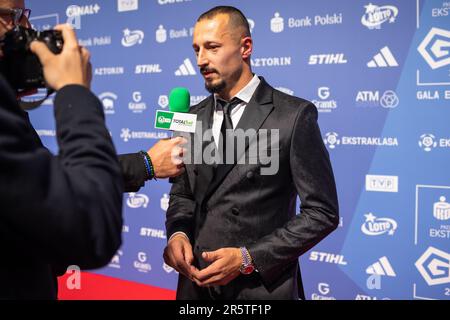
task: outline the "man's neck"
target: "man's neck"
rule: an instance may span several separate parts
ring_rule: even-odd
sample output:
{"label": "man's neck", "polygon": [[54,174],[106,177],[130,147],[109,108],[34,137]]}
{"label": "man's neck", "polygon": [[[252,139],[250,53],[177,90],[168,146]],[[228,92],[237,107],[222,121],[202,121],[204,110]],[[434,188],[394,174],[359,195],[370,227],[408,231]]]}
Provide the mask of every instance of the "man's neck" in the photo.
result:
{"label": "man's neck", "polygon": [[230,90],[225,89],[224,91],[219,93],[218,96],[222,99],[228,101],[238,93],[252,80],[253,76],[254,76],[252,72],[250,71],[251,72],[246,72]]}

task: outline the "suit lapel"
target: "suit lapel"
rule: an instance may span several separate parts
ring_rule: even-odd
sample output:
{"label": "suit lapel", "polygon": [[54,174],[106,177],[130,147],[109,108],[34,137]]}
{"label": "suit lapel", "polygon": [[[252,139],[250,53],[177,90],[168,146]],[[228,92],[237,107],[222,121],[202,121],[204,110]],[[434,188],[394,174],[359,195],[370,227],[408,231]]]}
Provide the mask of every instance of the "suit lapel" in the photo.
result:
{"label": "suit lapel", "polygon": [[[197,116],[197,122],[201,122],[202,128],[196,131],[194,140],[202,142],[202,146],[194,152],[201,152],[201,154],[196,156],[202,159],[202,164],[194,164],[190,173],[191,189],[198,202],[201,203],[206,192],[207,188],[214,176],[214,167],[203,162],[203,152],[206,147],[211,141],[203,141],[203,137],[205,137],[205,133],[207,130],[211,130],[212,126],[213,113],[214,105],[213,107],[214,100],[211,95],[206,102],[205,100],[205,106],[198,111]],[[212,143],[214,143],[213,139]]]}
{"label": "suit lapel", "polygon": [[[260,128],[274,107],[272,102],[273,88],[268,85],[262,76],[261,81],[252,98],[249,102],[235,130],[241,129],[241,130],[245,131],[249,129],[254,129],[256,133]],[[231,170],[234,168],[235,164],[226,164],[222,165],[219,165],[215,173],[214,178],[210,184],[205,196],[205,200],[213,193],[222,182]],[[238,160],[245,155],[245,152],[254,139],[256,139],[257,133],[249,138],[251,139],[246,139],[244,151],[243,149],[237,155]]]}

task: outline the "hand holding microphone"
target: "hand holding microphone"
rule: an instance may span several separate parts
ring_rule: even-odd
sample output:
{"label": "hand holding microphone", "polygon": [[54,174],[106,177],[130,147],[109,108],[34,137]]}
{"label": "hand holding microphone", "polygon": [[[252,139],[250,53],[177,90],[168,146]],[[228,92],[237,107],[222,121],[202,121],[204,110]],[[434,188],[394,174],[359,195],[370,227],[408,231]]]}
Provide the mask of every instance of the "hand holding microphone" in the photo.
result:
{"label": "hand holding microphone", "polygon": [[[172,131],[176,134],[190,132],[195,132],[196,116],[188,113],[190,105],[190,95],[188,90],[184,88],[176,88],[171,91],[169,98],[169,111],[158,110],[156,113],[155,128]],[[182,158],[187,151],[181,146],[187,143],[187,139],[181,136],[172,137],[174,138],[161,140],[152,147],[148,152],[153,165],[156,178],[162,178],[175,177],[183,173],[185,169]]]}

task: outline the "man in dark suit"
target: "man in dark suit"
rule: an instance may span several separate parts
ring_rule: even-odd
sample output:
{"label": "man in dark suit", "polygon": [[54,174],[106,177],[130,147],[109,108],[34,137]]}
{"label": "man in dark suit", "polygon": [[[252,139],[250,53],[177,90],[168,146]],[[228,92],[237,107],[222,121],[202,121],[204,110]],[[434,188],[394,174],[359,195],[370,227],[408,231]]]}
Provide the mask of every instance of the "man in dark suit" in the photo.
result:
{"label": "man in dark suit", "polygon": [[[183,172],[182,164],[173,162],[171,156],[174,148],[183,151],[177,145],[184,141],[180,138],[160,141],[148,151],[153,167],[153,172],[148,171],[145,163],[147,155],[139,153],[117,156],[108,131],[105,127],[103,109],[100,102],[90,91],[90,67],[88,50],[79,47],[73,30],[67,26],[59,26],[65,41],[63,52],[55,57],[43,43],[33,43],[31,48],[39,57],[44,67],[45,78],[50,87],[58,91],[54,100],[58,142],[60,150],[59,156],[55,157],[44,147],[29,120],[28,115],[18,105],[17,96],[4,77],[0,75],[0,201],[2,207],[0,217],[0,250],[2,257],[0,265],[0,299],[54,299],[58,296],[56,276],[63,274],[69,265],[77,265],[84,270],[105,266],[121,244],[122,215],[122,191],[135,191],[148,180],[156,177],[163,178],[175,176]],[[24,0],[0,0],[0,37],[17,24],[29,27],[28,19],[30,11],[25,9]],[[3,52],[0,47],[0,64]]]}
{"label": "man in dark suit", "polygon": [[[262,78],[252,74],[250,59],[253,46],[248,24],[244,15],[237,8],[221,6],[212,9],[200,16],[195,26],[193,38],[193,47],[197,56],[197,62],[211,96],[190,110],[198,116],[203,128],[192,136],[213,136],[213,145],[223,161],[229,153],[229,148],[221,149],[225,145],[229,145],[229,132],[256,130],[257,134],[253,135],[244,150],[232,150],[234,163],[227,162],[211,165],[204,158],[202,163],[186,164],[186,173],[173,180],[166,222],[168,241],[164,254],[165,262],[180,272],[176,299],[304,299],[298,257],[314,246],[338,226],[338,203],[334,178],[328,154],[322,140],[317,121],[317,111],[314,105],[303,99],[287,95],[273,88]],[[264,173],[263,163],[251,163],[252,139],[259,139],[263,131],[279,133],[266,148],[276,155],[275,172]],[[211,149],[211,145],[203,141],[201,153],[204,157]],[[300,214],[296,215],[295,207],[298,194],[301,201]]]}

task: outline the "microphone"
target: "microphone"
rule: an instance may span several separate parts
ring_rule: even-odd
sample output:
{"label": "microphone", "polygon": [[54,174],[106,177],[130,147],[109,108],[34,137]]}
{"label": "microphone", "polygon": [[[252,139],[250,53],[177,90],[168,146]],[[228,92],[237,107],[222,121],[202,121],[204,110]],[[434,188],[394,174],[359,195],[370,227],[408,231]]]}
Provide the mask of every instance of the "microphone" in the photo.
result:
{"label": "microphone", "polygon": [[179,87],[174,89],[170,92],[169,99],[169,111],[159,110],[156,111],[155,124],[155,129],[169,130],[173,131],[195,133],[197,117],[197,115],[188,113],[190,106],[190,92],[185,88]]}

